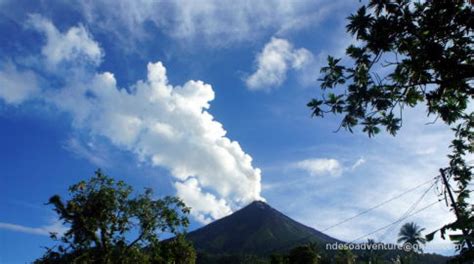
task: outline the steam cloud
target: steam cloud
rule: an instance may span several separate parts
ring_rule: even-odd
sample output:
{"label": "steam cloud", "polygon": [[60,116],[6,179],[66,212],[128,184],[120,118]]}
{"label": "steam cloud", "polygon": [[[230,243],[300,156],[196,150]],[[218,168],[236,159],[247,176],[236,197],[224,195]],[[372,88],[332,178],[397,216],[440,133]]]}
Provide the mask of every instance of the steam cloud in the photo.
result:
{"label": "steam cloud", "polygon": [[[58,89],[27,89],[24,83],[20,85],[18,76],[26,73],[18,72],[10,73],[18,69],[8,67],[9,75],[0,70],[0,86],[3,90],[0,95],[5,102],[18,104],[29,99],[39,100],[70,114],[75,127],[93,136],[103,136],[119,148],[136,154],[140,160],[169,169],[176,180],[174,184],[178,194],[192,209],[192,213],[200,222],[207,222],[231,213],[233,208],[255,200],[264,199],[260,196],[261,188],[261,171],[253,166],[251,157],[243,151],[238,142],[228,139],[221,123],[215,120],[208,110],[214,97],[212,86],[201,81],[189,81],[181,86],[173,86],[168,82],[165,68],[161,62],[147,63],[147,80],[140,80],[126,89],[118,87],[114,75],[109,72],[98,72],[94,70],[99,65],[104,54],[99,45],[83,26],[73,27],[62,34],[49,20],[37,15],[32,15],[28,23],[30,27],[42,33],[46,39],[46,43],[37,59],[52,74],[57,74],[66,84]],[[14,96],[10,94],[21,88],[21,96]],[[33,80],[36,88],[36,77],[31,77],[32,72],[28,72],[29,79]],[[36,91],[31,96],[27,96],[27,91]]]}

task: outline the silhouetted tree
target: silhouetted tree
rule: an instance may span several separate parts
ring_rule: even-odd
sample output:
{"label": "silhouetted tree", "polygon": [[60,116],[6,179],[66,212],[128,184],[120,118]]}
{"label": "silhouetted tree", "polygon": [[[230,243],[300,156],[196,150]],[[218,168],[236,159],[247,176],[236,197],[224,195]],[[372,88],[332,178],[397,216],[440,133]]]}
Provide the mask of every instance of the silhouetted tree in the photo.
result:
{"label": "silhouetted tree", "polygon": [[289,260],[289,264],[317,264],[318,262],[319,257],[317,253],[315,252],[314,248],[309,245],[305,245],[307,246],[299,246],[292,249],[289,253],[288,260]]}
{"label": "silhouetted tree", "polygon": [[412,247],[413,245],[413,251],[423,252],[422,251],[421,246],[425,244],[426,240],[422,234],[421,234],[425,229],[420,227],[416,224],[413,222],[409,222],[411,223],[405,223],[401,228],[398,235],[398,239],[397,242],[400,243],[404,243],[402,244],[409,243]]}
{"label": "silhouetted tree", "polygon": [[372,239],[368,239],[366,243],[367,247],[367,250],[363,251],[360,257],[365,261],[368,263],[374,264],[378,264],[381,260],[378,252],[379,251],[374,248],[376,244],[374,240]]}
{"label": "silhouetted tree", "polygon": [[161,244],[160,251],[156,251],[162,255],[157,255],[154,259],[161,259],[165,261],[165,263],[182,264],[194,264],[196,261],[196,253],[193,246],[190,242],[186,240],[183,234],[179,234],[172,239]]}
{"label": "silhouetted tree", "polygon": [[287,264],[288,262],[287,257],[283,255],[274,253],[275,254],[271,254],[270,259],[270,264]]}
{"label": "silhouetted tree", "polygon": [[354,264],[356,261],[357,256],[350,250],[348,249],[341,249],[343,250],[338,250],[335,257],[335,263],[338,264]]}
{"label": "silhouetted tree", "polygon": [[35,263],[194,263],[195,259],[194,249],[180,236],[167,243],[160,243],[159,234],[165,232],[179,235],[189,223],[187,217],[189,210],[181,200],[175,197],[166,197],[162,199],[153,199],[152,189],[146,189],[143,194],[131,197],[133,189],[122,181],[116,181],[98,170],[91,179],[72,185],[69,189],[70,199],[64,202],[57,194],[51,197],[48,204],[53,205],[55,211],[68,230],[63,234],[51,234],[51,238],[59,243],[55,246],[48,249],[42,258],[38,259]]}

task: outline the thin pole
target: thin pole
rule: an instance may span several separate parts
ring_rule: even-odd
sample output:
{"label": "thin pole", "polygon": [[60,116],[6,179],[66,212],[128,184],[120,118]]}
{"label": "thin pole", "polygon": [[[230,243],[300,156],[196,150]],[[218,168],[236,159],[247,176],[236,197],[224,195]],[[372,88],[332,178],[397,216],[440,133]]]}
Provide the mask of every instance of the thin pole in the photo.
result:
{"label": "thin pole", "polygon": [[[440,169],[441,176],[443,180],[443,182],[446,188],[451,201],[451,205],[454,209],[456,216],[459,221],[460,218],[460,213],[456,203],[455,202],[454,197],[452,193],[451,189],[446,177],[445,173],[443,169]],[[472,250],[472,245],[470,240],[469,239],[468,233],[467,230],[463,229],[462,228],[462,232],[464,236],[466,239],[466,243],[468,246],[469,250]]]}

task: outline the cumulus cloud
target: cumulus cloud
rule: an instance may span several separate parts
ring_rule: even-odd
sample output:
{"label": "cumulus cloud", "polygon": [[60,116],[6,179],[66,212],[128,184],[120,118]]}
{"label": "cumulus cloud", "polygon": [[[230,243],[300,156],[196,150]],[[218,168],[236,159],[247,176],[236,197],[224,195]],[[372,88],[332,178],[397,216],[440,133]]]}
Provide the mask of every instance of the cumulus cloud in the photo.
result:
{"label": "cumulus cloud", "polygon": [[37,235],[49,236],[51,232],[52,233],[55,233],[59,235],[63,234],[67,229],[64,227],[60,221],[57,221],[53,223],[52,224],[39,227],[31,227],[15,224],[10,223],[0,222],[0,229],[9,230],[9,231],[18,232]]}
{"label": "cumulus cloud", "polygon": [[[118,87],[115,77],[111,72],[98,72],[89,68],[76,69],[77,64],[71,63],[65,68],[67,79],[63,76],[56,76],[64,79],[65,85],[44,91],[40,96],[44,102],[70,114],[74,127],[92,136],[105,138],[118,148],[134,153],[141,161],[168,169],[178,182],[175,186],[187,205],[197,209],[195,215],[203,221],[219,218],[229,213],[231,209],[250,202],[256,199],[261,199],[261,171],[252,165],[252,158],[242,150],[239,143],[228,138],[222,124],[215,120],[208,110],[215,95],[211,85],[199,81],[191,80],[180,86],[174,86],[168,82],[166,69],[161,62],[147,64],[147,78],[137,82],[127,89]],[[45,64],[56,63],[66,60],[81,60],[79,55],[97,59],[103,57],[100,49],[89,49],[90,45],[72,44],[69,35],[74,31],[59,32],[51,22],[41,17],[34,17],[33,21],[40,23],[34,27],[43,32],[46,38],[46,47],[75,47],[63,48],[59,55],[51,54],[47,48],[43,48]],[[84,149],[78,148],[77,142],[69,142],[68,146],[84,155]],[[79,34],[86,43],[97,43],[88,35]],[[218,203],[219,209],[212,208]]]}
{"label": "cumulus cloud", "polygon": [[[233,203],[242,204],[260,198],[260,170],[252,166],[252,158],[242,150],[238,142],[228,139],[221,123],[217,122],[207,110],[215,96],[211,86],[200,81],[189,81],[182,86],[174,87],[168,83],[165,67],[160,62],[148,64],[148,77],[146,81],[139,81],[130,89],[135,92],[129,93],[117,87],[114,76],[109,73],[96,74],[89,84],[80,87],[89,87],[81,90],[78,86],[64,89],[62,93],[52,97],[53,103],[62,109],[72,113],[77,126],[89,129],[93,133],[106,137],[117,146],[136,153],[142,160],[149,161],[154,165],[168,168],[176,178],[182,181],[194,176],[202,187],[213,189],[220,197],[224,197]],[[69,103],[66,98],[75,98],[76,104]]]}
{"label": "cumulus cloud", "polygon": [[75,27],[71,27],[67,32],[63,33],[56,28],[51,21],[37,14],[31,15],[28,21],[29,26],[45,35],[47,42],[42,48],[42,55],[45,56],[48,66],[53,67],[62,62],[71,62],[75,63],[79,62],[88,62],[96,65],[100,64],[103,54],[97,42],[95,42],[87,30],[81,25]]}
{"label": "cumulus cloud", "polygon": [[257,55],[256,62],[257,67],[256,71],[245,80],[247,87],[251,90],[270,90],[281,85],[285,81],[288,69],[299,70],[313,58],[312,53],[303,48],[295,49],[291,43],[284,39],[276,38],[272,38],[265,46],[262,51],[262,52]]}
{"label": "cumulus cloud", "polygon": [[38,80],[36,76],[33,71],[27,70],[22,71],[18,69],[11,63],[7,63],[0,71],[0,98],[4,100],[6,103],[16,105],[21,103],[25,100],[32,97],[38,93],[39,87]]}
{"label": "cumulus cloud", "polygon": [[343,171],[343,167],[339,161],[335,159],[307,159],[295,163],[293,166],[296,168],[303,170],[307,172],[313,176],[326,175],[330,175],[336,177],[340,176]]}
{"label": "cumulus cloud", "polygon": [[199,185],[199,181],[194,178],[190,178],[183,182],[176,182],[175,186],[177,190],[177,195],[183,199],[188,204],[192,204],[193,206],[191,213],[199,222],[206,224],[210,222],[214,219],[217,219],[230,214],[232,210],[224,199],[219,199],[215,196],[209,193],[204,193]]}

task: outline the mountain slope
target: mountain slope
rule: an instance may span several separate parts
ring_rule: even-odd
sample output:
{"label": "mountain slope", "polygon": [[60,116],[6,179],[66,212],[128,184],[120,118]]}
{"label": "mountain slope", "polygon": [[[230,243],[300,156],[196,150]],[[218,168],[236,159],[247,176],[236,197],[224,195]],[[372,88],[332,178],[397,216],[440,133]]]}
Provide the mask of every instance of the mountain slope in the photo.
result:
{"label": "mountain slope", "polygon": [[338,240],[295,221],[261,201],[256,201],[236,212],[190,233],[186,236],[191,240],[198,251],[216,254],[234,254],[239,253],[264,255],[276,251],[283,251],[291,248],[297,245],[312,242],[321,244],[337,242]]}

